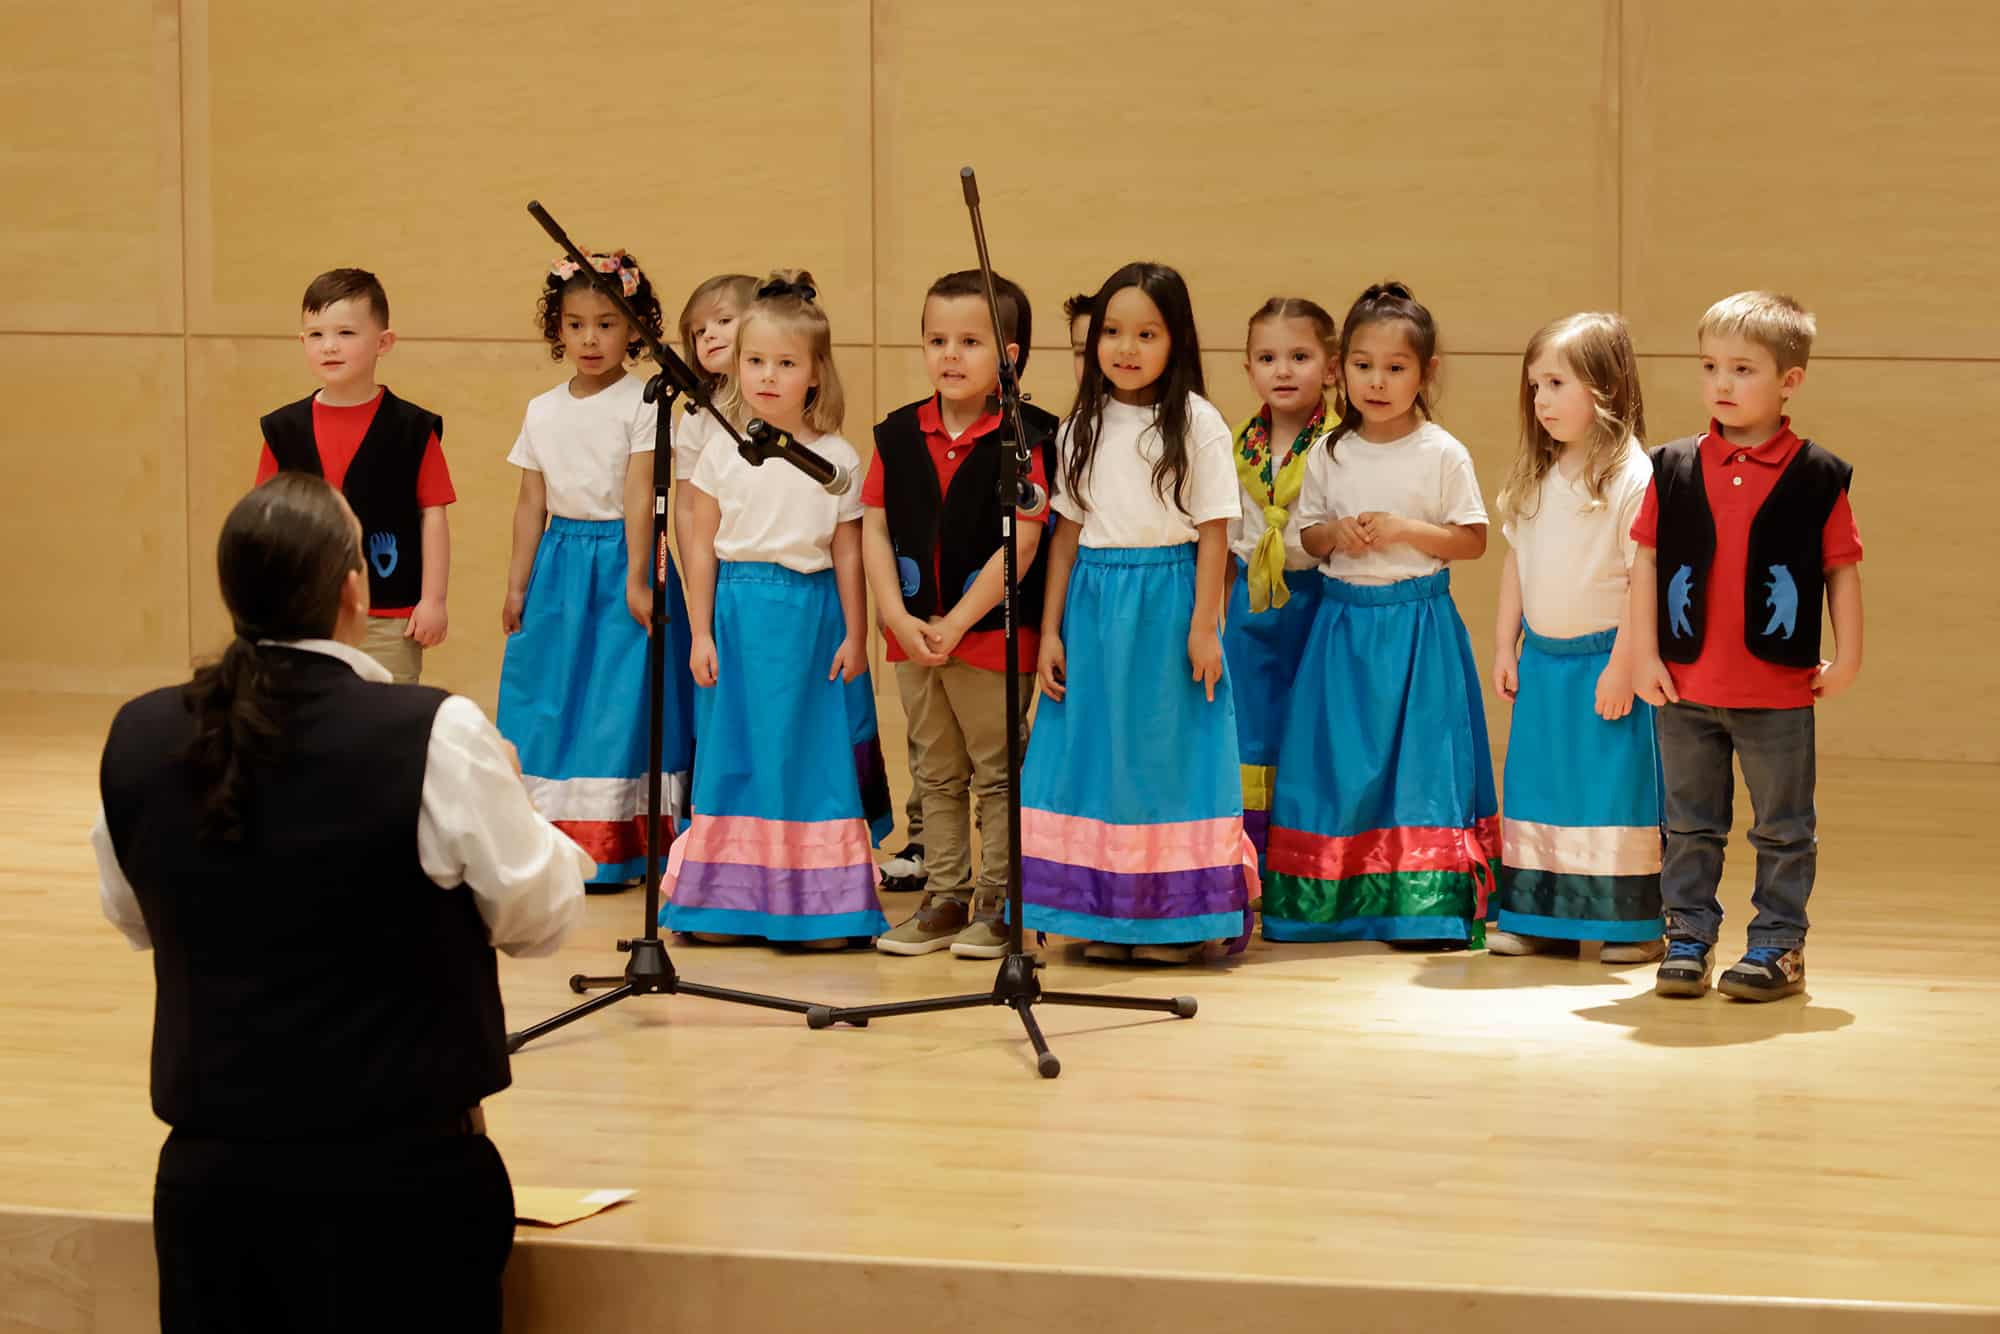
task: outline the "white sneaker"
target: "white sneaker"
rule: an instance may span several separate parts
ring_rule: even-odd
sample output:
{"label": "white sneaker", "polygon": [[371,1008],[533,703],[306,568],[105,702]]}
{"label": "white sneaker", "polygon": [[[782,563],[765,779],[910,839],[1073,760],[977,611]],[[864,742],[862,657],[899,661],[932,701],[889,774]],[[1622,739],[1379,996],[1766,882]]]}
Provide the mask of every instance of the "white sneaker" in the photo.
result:
{"label": "white sneaker", "polygon": [[905,878],[922,877],[926,874],[923,850],[920,845],[913,845],[880,865],[880,873],[887,878]]}
{"label": "white sneaker", "polygon": [[1488,927],[1485,934],[1486,948],[1490,953],[1505,956],[1526,956],[1546,952],[1550,944],[1545,938],[1519,934]]}

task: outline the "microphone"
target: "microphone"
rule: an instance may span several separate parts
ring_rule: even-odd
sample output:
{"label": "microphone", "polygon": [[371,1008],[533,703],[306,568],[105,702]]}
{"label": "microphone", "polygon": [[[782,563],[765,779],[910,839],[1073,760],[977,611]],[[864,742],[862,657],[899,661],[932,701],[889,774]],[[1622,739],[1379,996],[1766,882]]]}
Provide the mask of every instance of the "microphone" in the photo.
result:
{"label": "microphone", "polygon": [[800,444],[788,433],[759,418],[752,418],[745,427],[746,442],[739,447],[740,454],[754,466],[761,466],[769,458],[782,458],[817,483],[830,495],[841,496],[852,490],[853,480],[851,470],[840,468],[829,460]]}

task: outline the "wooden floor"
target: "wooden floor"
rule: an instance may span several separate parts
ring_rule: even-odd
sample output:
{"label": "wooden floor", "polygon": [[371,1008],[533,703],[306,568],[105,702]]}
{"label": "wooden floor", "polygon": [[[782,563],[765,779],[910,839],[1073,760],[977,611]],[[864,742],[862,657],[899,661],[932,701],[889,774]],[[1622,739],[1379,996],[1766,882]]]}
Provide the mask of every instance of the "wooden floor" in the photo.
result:
{"label": "wooden floor", "polygon": [[[2000,773],[1988,767],[1825,762],[1810,996],[1768,1006],[1653,999],[1649,971],[1568,960],[1406,956],[1367,946],[1254,946],[1234,963],[1184,970],[1101,969],[1052,951],[1049,985],[1138,995],[1192,992],[1202,1007],[1192,1022],[1092,1010],[1042,1010],[1063,1077],[1039,1080],[1012,1015],[992,1008],[813,1033],[794,1017],[684,997],[628,1001],[516,1056],[514,1088],[488,1105],[492,1129],[518,1184],[637,1188],[635,1201],[557,1233],[524,1230],[509,1277],[510,1329],[566,1330],[628,1319],[650,1329],[755,1330],[1543,1330],[1566,1320],[1633,1331],[2000,1330],[2000,977],[1991,828],[2000,809]],[[149,1189],[161,1129],[146,1106],[151,970],[98,916],[88,848],[96,757],[112,701],[64,697],[0,699],[0,1313],[0,1331],[150,1329]],[[675,956],[688,979],[838,1004],[986,989],[991,964],[690,947]],[[617,970],[612,939],[639,929],[638,895],[598,899],[560,958],[502,964],[509,1018],[516,1026],[569,1004],[568,974]],[[1732,851],[1727,945],[1740,946],[1750,857]]]}

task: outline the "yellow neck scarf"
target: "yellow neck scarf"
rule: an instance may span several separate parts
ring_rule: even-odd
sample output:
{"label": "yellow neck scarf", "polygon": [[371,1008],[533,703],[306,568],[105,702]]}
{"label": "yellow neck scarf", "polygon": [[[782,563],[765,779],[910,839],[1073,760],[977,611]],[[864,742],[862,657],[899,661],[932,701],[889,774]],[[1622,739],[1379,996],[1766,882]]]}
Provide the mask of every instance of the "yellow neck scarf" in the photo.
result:
{"label": "yellow neck scarf", "polygon": [[1285,463],[1273,473],[1268,418],[1261,412],[1246,421],[1237,433],[1236,471],[1245,494],[1263,502],[1266,528],[1248,562],[1248,604],[1252,614],[1283,607],[1291,598],[1285,575],[1284,531],[1290,519],[1289,510],[1301,492],[1305,462],[1324,422],[1324,404],[1293,443]]}

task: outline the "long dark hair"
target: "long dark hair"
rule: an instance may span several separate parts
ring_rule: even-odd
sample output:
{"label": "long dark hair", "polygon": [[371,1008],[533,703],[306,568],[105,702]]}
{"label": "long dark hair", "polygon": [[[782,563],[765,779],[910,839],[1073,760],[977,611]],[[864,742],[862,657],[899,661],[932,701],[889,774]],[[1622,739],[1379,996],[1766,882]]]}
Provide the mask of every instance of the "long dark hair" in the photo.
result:
{"label": "long dark hair", "polygon": [[1438,330],[1432,314],[1401,281],[1391,280],[1369,286],[1349,309],[1341,325],[1336,364],[1335,403],[1340,419],[1326,435],[1326,447],[1331,454],[1341,437],[1360,428],[1364,419],[1359,409],[1349,399],[1346,386],[1346,360],[1354,335],[1362,328],[1372,324],[1401,321],[1409,327],[1412,348],[1422,368],[1423,382],[1414,404],[1427,421],[1432,417],[1433,382],[1430,364],[1437,354]]}
{"label": "long dark hair", "polygon": [[1199,342],[1189,292],[1181,275],[1171,267],[1151,262],[1133,262],[1115,271],[1092,298],[1083,377],[1069,419],[1071,424],[1070,449],[1063,465],[1062,489],[1071,496],[1087,495],[1085,488],[1101,436],[1103,407],[1111,391],[1095,352],[1103,332],[1106,308],[1113,294],[1127,287],[1139,287],[1161,311],[1170,341],[1168,362],[1159,380],[1155,404],[1163,451],[1153,467],[1152,482],[1159,497],[1188,513],[1183,496],[1189,469],[1190,394],[1206,394]]}
{"label": "long dark hair", "polygon": [[283,471],[239,501],[225,520],[217,545],[217,566],[222,597],[234,623],[234,636],[220,658],[201,666],[185,692],[186,705],[197,720],[197,732],[186,756],[202,803],[202,836],[211,841],[240,842],[252,788],[248,769],[276,754],[280,738],[280,701],[269,655],[258,643],[329,637],[336,627],[346,575],[364,570],[357,525],[338,493],[321,477]]}

